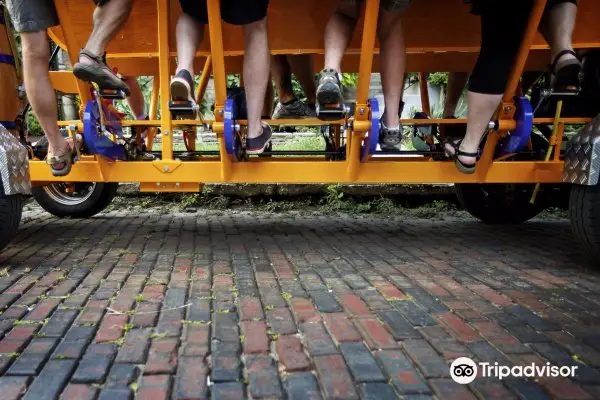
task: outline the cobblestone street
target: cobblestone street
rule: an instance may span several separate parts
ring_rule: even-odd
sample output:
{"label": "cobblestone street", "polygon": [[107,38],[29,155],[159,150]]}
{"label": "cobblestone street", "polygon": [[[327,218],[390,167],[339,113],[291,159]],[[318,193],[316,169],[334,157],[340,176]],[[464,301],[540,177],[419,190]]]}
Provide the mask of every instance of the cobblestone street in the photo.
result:
{"label": "cobblestone street", "polygon": [[[142,214],[112,211],[88,220],[59,220],[30,205],[16,239],[0,256],[0,397],[4,399],[103,399],[240,399],[244,398],[331,399],[512,399],[600,399],[600,272],[587,264],[573,239],[567,220],[535,220],[521,226],[487,226],[470,219],[415,219],[338,216],[308,213],[217,212]],[[502,365],[578,365],[576,378],[503,379],[480,377],[465,387],[452,381],[449,371],[451,361],[462,356]]]}

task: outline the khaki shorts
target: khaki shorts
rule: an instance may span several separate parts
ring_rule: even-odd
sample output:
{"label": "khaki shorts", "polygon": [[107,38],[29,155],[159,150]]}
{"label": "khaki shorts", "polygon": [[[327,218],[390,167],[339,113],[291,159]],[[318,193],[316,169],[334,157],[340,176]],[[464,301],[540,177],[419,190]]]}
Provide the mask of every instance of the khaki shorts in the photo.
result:
{"label": "khaki shorts", "polygon": [[[380,5],[383,9],[389,12],[402,12],[407,10],[410,5],[412,0],[381,0]],[[364,0],[343,0],[344,3],[349,4],[355,5]]]}
{"label": "khaki shorts", "polygon": [[44,31],[48,28],[59,25],[59,21],[53,0],[5,0],[8,9],[16,31],[20,33]]}

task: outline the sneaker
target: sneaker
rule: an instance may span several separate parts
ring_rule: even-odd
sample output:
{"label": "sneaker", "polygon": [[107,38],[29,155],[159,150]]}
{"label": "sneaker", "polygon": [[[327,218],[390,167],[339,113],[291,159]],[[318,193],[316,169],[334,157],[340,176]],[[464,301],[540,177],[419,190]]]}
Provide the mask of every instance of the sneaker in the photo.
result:
{"label": "sneaker", "polygon": [[266,124],[263,124],[263,133],[259,137],[250,139],[251,138],[246,138],[246,153],[250,155],[254,155],[263,153],[270,142],[272,137],[272,130],[270,126]]}
{"label": "sneaker", "polygon": [[185,70],[180,70],[176,75],[171,81],[170,86],[171,100],[176,101],[187,101],[194,102],[195,100],[193,96],[194,92],[194,81],[192,76],[189,71]]}
{"label": "sneaker", "polygon": [[332,69],[325,69],[321,72],[317,92],[317,100],[319,104],[340,104],[343,100],[343,91],[339,73]]}
{"label": "sneaker", "polygon": [[272,119],[293,119],[312,118],[316,118],[316,111],[315,107],[308,104],[302,102],[297,99],[295,99],[287,103],[278,103],[273,114]]}
{"label": "sneaker", "polygon": [[388,129],[382,122],[382,125],[379,136],[379,143],[383,151],[396,151],[401,149],[401,144],[402,140],[403,130],[401,124],[398,129]]}
{"label": "sneaker", "polygon": [[136,155],[136,161],[153,161],[157,158],[152,154],[147,152],[142,151]]}

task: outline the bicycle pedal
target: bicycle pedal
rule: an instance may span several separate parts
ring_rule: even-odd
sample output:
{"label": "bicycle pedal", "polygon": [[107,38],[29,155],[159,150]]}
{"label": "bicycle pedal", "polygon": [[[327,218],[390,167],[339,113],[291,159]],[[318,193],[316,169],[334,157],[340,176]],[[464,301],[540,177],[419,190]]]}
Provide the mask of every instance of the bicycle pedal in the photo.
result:
{"label": "bicycle pedal", "polygon": [[191,119],[195,119],[198,113],[200,108],[198,104],[194,102],[190,101],[169,101],[169,109],[171,113],[174,118],[181,117],[190,117]]}
{"label": "bicycle pedal", "polygon": [[316,108],[317,117],[321,120],[329,121],[343,119],[349,112],[349,107],[344,104],[326,104],[322,105],[317,103]]}
{"label": "bicycle pedal", "polygon": [[121,90],[107,90],[99,89],[97,92],[97,97],[102,98],[110,100],[123,100],[127,98],[125,91]]}

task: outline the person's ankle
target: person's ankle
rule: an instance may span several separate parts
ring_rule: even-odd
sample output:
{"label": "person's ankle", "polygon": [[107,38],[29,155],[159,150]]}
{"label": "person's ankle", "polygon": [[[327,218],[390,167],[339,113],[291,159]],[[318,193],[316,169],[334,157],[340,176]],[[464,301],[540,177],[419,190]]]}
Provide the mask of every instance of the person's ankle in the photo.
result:
{"label": "person's ankle", "polygon": [[382,119],[382,123],[384,128],[392,130],[399,129],[400,125],[400,119],[398,118],[390,118],[385,114],[384,114]]}
{"label": "person's ankle", "polygon": [[561,62],[570,60],[577,59],[576,55],[575,55],[570,52],[574,52],[574,48],[564,48],[559,51],[557,51],[554,55],[553,53],[553,58],[556,62],[561,63]]}
{"label": "person's ankle", "polygon": [[67,150],[67,143],[65,138],[60,135],[52,141],[55,142],[51,144],[49,140],[48,151],[55,156],[60,156],[64,154]]}
{"label": "person's ankle", "polygon": [[185,67],[180,67],[178,66],[176,70],[175,75],[176,75],[182,71],[187,71],[192,77],[194,76],[193,72],[193,68]]}
{"label": "person's ankle", "polygon": [[261,136],[263,132],[263,127],[262,122],[257,123],[248,126],[247,137],[249,139],[253,139],[257,138]]}
{"label": "person's ankle", "polygon": [[295,95],[287,93],[283,93],[279,95],[279,101],[280,103],[285,105],[290,104],[296,100],[297,100],[295,96]]}
{"label": "person's ankle", "polygon": [[323,69],[323,71],[333,71],[337,73],[337,74],[341,74],[341,67],[339,66],[325,66]]}
{"label": "person's ankle", "polygon": [[[83,54],[80,54],[78,60],[79,63],[90,65],[95,63],[96,62]],[[99,58],[103,57],[104,53],[104,52],[99,51],[96,49],[92,49],[85,47],[87,48],[84,48],[85,52],[86,52],[95,57],[99,57]]]}

